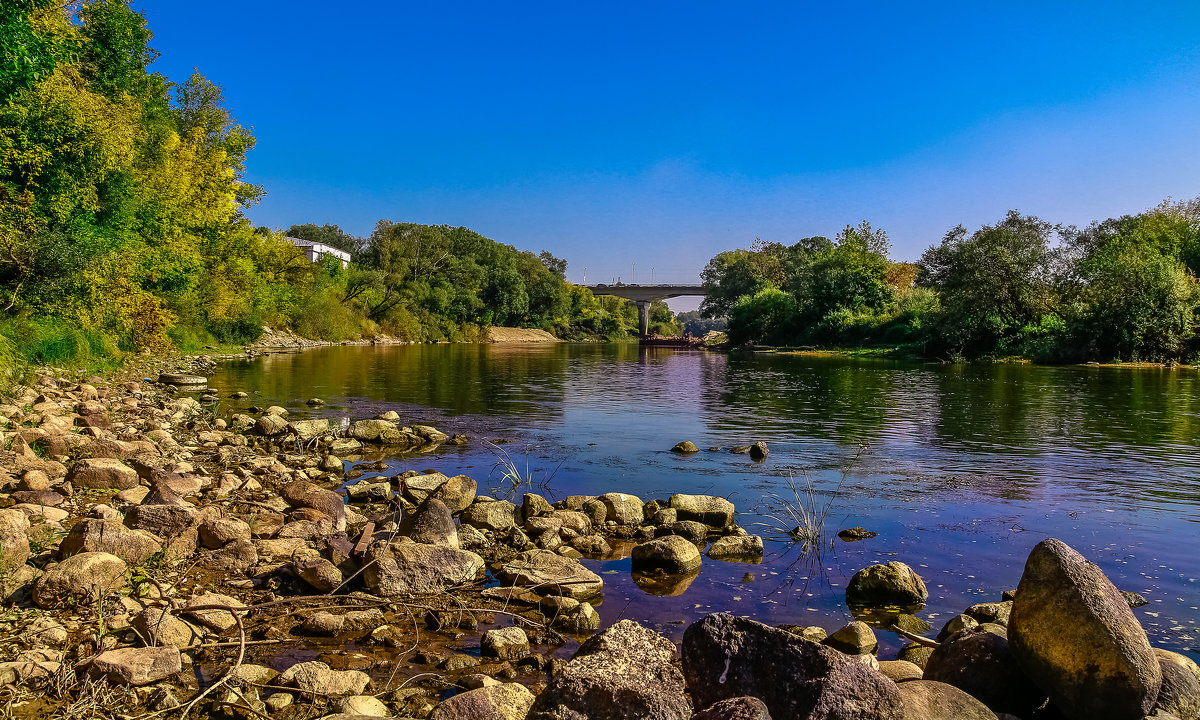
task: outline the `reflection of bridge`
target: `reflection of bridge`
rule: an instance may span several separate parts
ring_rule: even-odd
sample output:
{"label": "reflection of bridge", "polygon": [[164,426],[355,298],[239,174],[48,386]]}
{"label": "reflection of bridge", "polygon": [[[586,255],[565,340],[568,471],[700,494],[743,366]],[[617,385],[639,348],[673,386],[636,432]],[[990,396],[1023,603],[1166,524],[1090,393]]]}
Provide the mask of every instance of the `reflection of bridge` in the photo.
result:
{"label": "reflection of bridge", "polygon": [[649,309],[652,301],[684,296],[705,296],[706,292],[703,286],[698,284],[683,285],[675,284],[635,284],[631,285],[621,284],[614,285],[602,284],[584,285],[596,295],[610,295],[631,300],[637,303],[639,318],[639,330],[642,337],[648,336],[649,326]]}

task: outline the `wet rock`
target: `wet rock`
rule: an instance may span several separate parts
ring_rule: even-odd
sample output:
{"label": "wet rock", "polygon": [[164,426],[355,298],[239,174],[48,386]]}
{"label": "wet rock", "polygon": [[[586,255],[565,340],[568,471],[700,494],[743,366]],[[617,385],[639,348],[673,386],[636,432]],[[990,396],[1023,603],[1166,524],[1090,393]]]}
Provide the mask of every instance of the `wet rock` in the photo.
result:
{"label": "wet rock", "polygon": [[569,545],[585,555],[592,555],[601,556],[610,554],[612,550],[611,546],[603,536],[597,535],[585,535],[571,540]]}
{"label": "wet rock", "polygon": [[429,720],[524,720],[534,702],[534,695],[520,683],[506,683],[482,687],[458,694],[447,699],[435,707],[429,716]]}
{"label": "wet rock", "polygon": [[289,424],[287,420],[283,416],[275,414],[264,414],[258,418],[255,424],[255,429],[260,435],[267,436],[274,436],[279,435],[288,430]]}
{"label": "wet rock", "polygon": [[670,535],[634,547],[632,553],[632,566],[634,570],[661,570],[668,573],[685,574],[697,569],[701,564],[701,556],[697,548],[693,543],[678,535]]}
{"label": "wet rock", "polygon": [[1007,627],[1011,613],[1012,601],[995,603],[981,603],[973,605],[964,610],[964,614],[973,618],[980,623],[993,623]]}
{"label": "wet rock", "polygon": [[535,699],[526,720],[623,720],[628,717],[647,720],[687,720],[691,715],[680,672],[672,663],[676,649],[670,641],[630,620],[623,620],[584,643],[571,661],[549,681],[547,688]]}
{"label": "wet rock", "polygon": [[386,705],[375,697],[367,695],[357,695],[344,698],[338,702],[338,708],[343,714],[371,717],[390,717],[390,712]]}
{"label": "wet rock", "polygon": [[721,497],[702,495],[674,494],[669,501],[669,507],[675,510],[678,520],[691,520],[700,522],[714,529],[722,529],[732,525],[736,507],[729,501]]}
{"label": "wet rock", "polygon": [[88,665],[88,674],[95,678],[103,678],[114,684],[141,686],[163,680],[181,671],[182,663],[179,649],[175,647],[146,647],[144,648],[125,648],[108,651],[100,654]]}
{"label": "wet rock", "polygon": [[686,520],[665,524],[655,529],[655,536],[660,537],[671,535],[679,536],[693,543],[703,543],[707,537],[709,529],[707,525],[696,521],[690,521]]}
{"label": "wet rock", "polygon": [[1163,675],[1145,634],[1125,600],[1101,570],[1063,542],[1049,538],[1037,544],[1028,558],[1013,606],[1009,627],[1010,649],[1022,668],[1066,716],[1077,720],[1140,718],[1151,711]]}
{"label": "wet rock", "polygon": [[1025,674],[1011,653],[1006,636],[976,628],[954,634],[933,651],[925,667],[925,679],[953,685],[981,701],[994,712],[1005,712],[1020,716],[1031,713],[1045,702],[1047,696]]}
{"label": "wet rock", "polygon": [[647,572],[643,571],[634,571],[631,576],[638,588],[650,595],[665,597],[682,595],[699,576],[700,571],[697,569],[685,574],[665,574],[660,571]]}
{"label": "wet rock", "polygon": [[198,529],[200,540],[204,547],[211,549],[220,548],[233,541],[250,541],[252,534],[249,524],[241,519],[230,517],[214,517],[202,521]]}
{"label": "wet rock", "polygon": [[200,624],[220,633],[224,633],[237,627],[238,622],[233,613],[246,606],[235,598],[219,593],[208,592],[197,596],[188,601],[184,607],[184,613]]}
{"label": "wet rock", "polygon": [[904,605],[923,604],[929,597],[924,581],[907,565],[896,560],[883,565],[873,565],[859,571],[851,578],[846,591],[846,599],[849,604],[864,605]]}
{"label": "wet rock", "polygon": [[688,628],[683,639],[683,667],[688,687],[698,707],[707,707],[720,700],[747,695],[762,699],[774,718],[805,718],[811,720],[898,720],[902,714],[901,699],[895,684],[879,673],[828,647],[806,641],[790,633],[750,620],[723,613],[708,616]]}
{"label": "wet rock", "polygon": [[823,644],[849,655],[858,655],[868,653],[874,653],[878,647],[877,638],[869,625],[860,621],[855,621],[848,624],[823,640]]}
{"label": "wet rock", "polygon": [[63,605],[72,606],[78,603],[90,603],[123,587],[128,567],[126,563],[118,557],[105,552],[85,552],[66,558],[61,562],[47,567],[34,586],[32,595],[35,603],[41,608],[51,608]]}
{"label": "wet rock", "polygon": [[643,511],[644,503],[639,497],[630,494],[613,492],[600,495],[597,499],[604,505],[606,513],[604,521],[611,521],[623,526],[636,526],[641,524],[644,519]]}
{"label": "wet rock", "polygon": [[699,447],[690,441],[681,441],[671,448],[671,452],[683,454],[689,454],[699,452]]}
{"label": "wet rock", "polygon": [[692,720],[773,720],[765,704],[757,698],[750,696],[744,696],[720,701],[693,716]]}
{"label": "wet rock", "polygon": [[318,465],[318,469],[324,472],[335,473],[341,473],[344,468],[343,461],[334,455],[325,455]]}
{"label": "wet rock", "polygon": [[968,694],[949,684],[926,680],[913,680],[897,684],[904,705],[903,720],[996,720],[996,716],[983,704]]}
{"label": "wet rock", "polygon": [[110,554],[120,558],[129,564],[138,565],[154,554],[162,551],[162,545],[154,535],[145,531],[130,529],[124,526],[120,520],[92,518],[84,520],[75,525],[60,546],[60,552],[65,557],[84,552],[101,552]]}
{"label": "wet rock", "polygon": [[400,531],[415,542],[459,548],[459,541],[457,528],[449,508],[437,498],[431,497],[413,513],[407,516],[401,524]]}
{"label": "wet rock", "polygon": [[979,622],[974,618],[969,615],[964,614],[960,614],[949,620],[943,627],[936,637],[937,642],[943,641],[957,633],[975,628],[979,626]]}
{"label": "wet rock", "polygon": [[784,624],[777,627],[780,629],[814,643],[821,643],[828,637],[828,633],[822,628],[818,626],[801,626],[788,624]]}
{"label": "wet rock", "polygon": [[531,518],[550,514],[555,510],[544,497],[538,494],[530,493],[525,493],[522,498],[522,510],[523,516],[527,521]]}
{"label": "wet rock", "polygon": [[393,490],[389,482],[364,482],[356,482],[346,488],[347,493],[353,502],[387,502],[393,497]]}
{"label": "wet rock", "polygon": [[902,660],[893,660],[891,661],[880,661],[878,670],[884,675],[895,682],[902,682],[907,680],[920,679],[924,676],[922,668],[910,662]]}
{"label": "wet rock", "polygon": [[302,635],[331,637],[343,632],[345,625],[345,617],[325,611],[320,611],[305,619],[298,630]]}
{"label": "wet rock", "polygon": [[897,655],[897,659],[911,662],[919,667],[924,668],[933,651],[932,647],[916,643],[908,643],[901,648]]}
{"label": "wet rock", "polygon": [[844,529],[838,532],[837,536],[844,541],[850,542],[873,538],[879,534],[875,532],[867,530],[860,526]]}
{"label": "wet rock", "polygon": [[31,555],[28,539],[30,524],[28,516],[20,510],[8,509],[0,511],[0,568],[5,574],[12,573],[24,565]]}
{"label": "wet rock", "polygon": [[344,580],[341,570],[329,560],[322,558],[298,559],[292,562],[293,572],[299,577],[319,592],[328,593],[341,586]]}
{"label": "wet rock", "polygon": [[1149,604],[1145,597],[1138,593],[1130,591],[1120,591],[1121,595],[1126,599],[1127,603],[1132,610]]}
{"label": "wet rock", "polygon": [[475,501],[472,505],[462,512],[461,518],[462,522],[482,530],[501,531],[515,526],[516,506],[506,501],[485,501],[481,498]]}
{"label": "wet rock", "polygon": [[481,640],[481,656],[503,660],[518,660],[528,655],[530,650],[529,640],[524,631],[518,627],[508,627],[486,631]]}
{"label": "wet rock", "polygon": [[335,697],[361,695],[371,680],[366,673],[355,670],[336,671],[331,669],[325,662],[311,661],[296,664],[281,673],[275,682],[280,686],[293,687],[317,696]]}
{"label": "wet rock", "polygon": [[415,543],[407,540],[403,542],[389,543],[381,541],[374,542],[367,551],[363,576],[365,585],[375,593],[387,597],[401,595],[438,593],[453,587],[472,583],[484,573],[484,560],[473,552],[448,547]]}
{"label": "wet rock", "polygon": [[345,513],[345,507],[342,497],[337,493],[323,489],[304,480],[295,480],[284,485],[280,494],[287,503],[294,507],[317,509],[333,521],[334,529],[338,531],[344,531],[346,526]]}
{"label": "wet rock", "polygon": [[751,445],[748,452],[752,460],[760,461],[765,459],[769,453],[769,450],[766,443],[762,441],[758,441]]}
{"label": "wet rock", "polygon": [[599,594],[604,586],[600,576],[589,570],[577,561],[546,550],[535,549],[521,553],[498,569],[497,575],[507,584],[530,588],[542,595],[559,595],[581,600],[587,600]]}
{"label": "wet rock", "polygon": [[136,471],[117,459],[109,458],[87,458],[77,462],[68,475],[67,480],[76,488],[110,489],[123,490],[137,486],[140,482]]}
{"label": "wet rock", "polygon": [[308,443],[315,439],[332,434],[333,428],[328,419],[310,419],[308,420],[293,421],[287,423],[287,429],[298,438],[301,442]]}
{"label": "wet rock", "polygon": [[715,560],[729,561],[742,560],[758,561],[762,557],[764,550],[763,542],[760,536],[746,535],[744,536],[725,536],[720,538],[711,545],[707,552],[708,556]]}

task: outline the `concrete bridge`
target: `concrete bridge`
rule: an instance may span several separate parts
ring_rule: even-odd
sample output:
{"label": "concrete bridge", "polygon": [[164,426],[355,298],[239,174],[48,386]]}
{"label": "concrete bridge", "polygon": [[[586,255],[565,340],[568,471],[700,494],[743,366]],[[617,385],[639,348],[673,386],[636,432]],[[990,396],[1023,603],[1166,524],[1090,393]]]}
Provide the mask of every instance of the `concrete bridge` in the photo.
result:
{"label": "concrete bridge", "polygon": [[705,296],[706,292],[703,285],[697,284],[682,285],[678,284],[593,284],[583,286],[592,291],[594,295],[610,295],[631,300],[637,303],[639,318],[639,330],[642,337],[648,336],[650,304],[654,301],[683,296]]}

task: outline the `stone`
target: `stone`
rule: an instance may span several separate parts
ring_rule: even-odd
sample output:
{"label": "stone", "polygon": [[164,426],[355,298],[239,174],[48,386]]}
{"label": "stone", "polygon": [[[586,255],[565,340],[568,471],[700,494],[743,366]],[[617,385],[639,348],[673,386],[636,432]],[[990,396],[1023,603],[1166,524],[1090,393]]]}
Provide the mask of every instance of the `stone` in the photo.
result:
{"label": "stone", "polygon": [[32,596],[34,601],[39,607],[48,608],[94,602],[98,599],[118,590],[125,584],[128,565],[120,558],[105,552],[84,552],[69,557],[58,563],[47,568],[34,585]]}
{"label": "stone", "polygon": [[104,552],[118,557],[132,565],[139,565],[153,555],[162,551],[163,547],[156,536],[146,531],[129,529],[119,519],[107,519],[91,518],[82,521],[75,525],[60,546],[60,553],[66,557],[83,552]]}
{"label": "stone", "polygon": [[136,471],[115,458],[88,458],[78,461],[72,468],[66,480],[76,488],[81,488],[125,490],[139,485],[139,478]]}
{"label": "stone", "polygon": [[682,650],[683,668],[689,690],[698,707],[707,707],[721,700],[743,696],[752,696],[763,700],[773,718],[805,718],[809,720],[899,720],[902,716],[902,701],[895,684],[880,673],[826,646],[807,641],[786,631],[725,613],[708,615],[685,630]]}
{"label": "stone", "polygon": [[911,662],[921,668],[925,667],[929,658],[932,654],[933,648],[929,646],[913,642],[905,645],[897,652],[897,659]]}
{"label": "stone", "polygon": [[139,505],[130,508],[125,517],[124,525],[136,530],[145,530],[165,540],[170,540],[180,536],[197,525],[200,518],[199,513],[193,506],[157,505]]}
{"label": "stone", "polygon": [[1051,538],[1038,543],[1030,553],[1012,607],[1008,633],[1011,652],[1028,675],[1069,719],[1078,720],[1141,718],[1152,710],[1162,677],[1160,666],[1144,632],[1126,601],[1101,570],[1063,542]]}
{"label": "stone", "polygon": [[1156,649],[1155,652],[1158,659],[1162,676],[1162,682],[1156,699],[1155,710],[1172,714],[1182,720],[1200,720],[1200,671],[1195,670],[1196,664],[1184,656],[1177,655],[1190,663],[1179,662],[1173,655]]}
{"label": "stone", "polygon": [[448,478],[430,493],[429,497],[437,499],[445,504],[450,510],[452,514],[458,514],[470,507],[475,500],[478,487],[475,480],[465,475],[458,475]]}
{"label": "stone", "polygon": [[914,680],[899,683],[897,687],[904,704],[903,720],[996,720],[996,716],[982,703],[954,686],[939,682],[927,680]]}
{"label": "stone", "polygon": [[345,530],[346,525],[345,512],[345,507],[342,496],[335,492],[323,489],[307,481],[301,480],[294,480],[281,487],[281,495],[288,504],[294,507],[315,509],[323,513],[333,521],[335,530],[340,532]]}
{"label": "stone", "polygon": [[249,541],[253,535],[249,524],[238,518],[225,516],[210,518],[202,522],[198,528],[200,541],[206,548],[213,549],[220,548],[230,542],[239,540]]}
{"label": "stone", "polygon": [[337,705],[341,713],[352,716],[379,717],[390,717],[390,711],[384,703],[375,697],[367,695],[355,695],[346,697],[340,700]]}
{"label": "stone", "polygon": [[750,696],[744,696],[720,701],[693,716],[692,720],[773,720],[765,704],[757,698]]}
{"label": "stone", "polygon": [[635,571],[658,570],[675,574],[686,574],[701,567],[701,556],[698,549],[693,543],[678,535],[669,535],[634,547],[632,551],[632,566]]}
{"label": "stone", "polygon": [[914,605],[923,604],[929,597],[928,591],[922,579],[907,564],[893,560],[885,565],[872,565],[857,572],[851,579],[846,590],[846,599],[848,604],[859,605]]}
{"label": "stone", "polygon": [[479,529],[495,531],[504,530],[515,526],[516,505],[506,501],[483,501],[477,500],[462,513],[461,517],[462,523],[471,525]]}
{"label": "stone", "polygon": [[460,545],[456,526],[450,509],[441,500],[431,497],[416,510],[405,517],[400,526],[400,532],[415,542],[444,546],[457,549]]}
{"label": "stone", "polygon": [[694,520],[716,529],[722,529],[733,525],[735,510],[733,503],[721,497],[705,495],[676,494],[671,496],[668,504],[671,509],[675,510],[679,520]]}
{"label": "stone", "polygon": [[343,461],[334,455],[327,455],[318,463],[318,469],[331,473],[341,473],[344,468]]}
{"label": "stone", "polygon": [[1012,601],[995,603],[981,603],[973,605],[964,610],[964,614],[973,618],[980,623],[993,623],[1007,627],[1009,621],[1012,605]]}
{"label": "stone", "polygon": [[942,642],[956,633],[975,628],[979,626],[979,622],[974,618],[969,615],[961,614],[950,619],[943,627],[936,637],[937,642]]}
{"label": "stone", "polygon": [[952,635],[933,651],[925,665],[924,679],[953,685],[982,702],[994,712],[1003,712],[1021,716],[1029,715],[1046,701],[1046,695],[1025,674],[1013,656],[1006,636],[974,627]]}
{"label": "stone", "polygon": [[473,583],[483,574],[485,565],[481,557],[472,552],[448,547],[408,542],[389,543],[379,540],[369,547],[365,559],[364,582],[371,591],[386,597],[402,595],[439,593],[456,586]]}
{"label": "stone", "polygon": [[769,449],[764,441],[759,441],[752,444],[749,449],[749,454],[752,460],[760,461],[766,458],[769,453]]}
{"label": "stone", "polygon": [[644,502],[636,496],[630,494],[613,492],[600,495],[597,499],[604,505],[606,512],[606,521],[611,521],[623,526],[638,526],[644,521]]}
{"label": "stone", "polygon": [[531,493],[525,493],[522,498],[522,509],[523,517],[527,520],[534,517],[551,514],[555,510],[542,495]]}
{"label": "stone", "polygon": [[497,571],[498,577],[507,584],[529,588],[541,595],[559,595],[579,600],[587,600],[602,592],[603,582],[599,575],[586,568],[577,561],[546,550],[535,549],[520,553],[512,560],[502,565]]}
{"label": "stone", "polygon": [[528,655],[530,650],[530,644],[525,632],[520,627],[507,627],[489,630],[485,632],[481,640],[481,655],[486,658],[496,658],[502,660],[518,660]]}
{"label": "stone", "polygon": [[182,661],[178,647],[146,647],[144,648],[124,648],[106,651],[94,658],[88,667],[88,673],[91,677],[107,679],[110,683],[137,686],[141,686],[157,682],[168,678],[182,670]]}
{"label": "stone", "polygon": [[310,661],[296,664],[281,673],[274,683],[286,687],[293,687],[317,696],[336,697],[361,695],[371,680],[366,673],[356,670],[337,671],[332,669],[325,663],[318,661]]}
{"label": "stone", "polygon": [[697,521],[684,520],[664,524],[656,528],[654,533],[656,537],[672,535],[680,536],[693,543],[705,543],[709,530],[708,526]]}
{"label": "stone", "polygon": [[879,661],[879,671],[887,677],[897,683],[909,680],[920,679],[924,676],[922,668],[908,661],[902,660],[892,660],[890,661]]}
{"label": "stone", "polygon": [[847,542],[853,542],[876,537],[878,533],[867,530],[860,526],[844,529],[837,533],[838,538]]}
{"label": "stone", "polygon": [[297,559],[292,562],[292,569],[295,574],[319,592],[328,593],[341,586],[344,580],[343,574],[339,568],[327,559],[318,557],[309,559]]}
{"label": "stone", "polygon": [[520,683],[504,683],[481,687],[454,695],[437,705],[429,716],[429,720],[525,720],[536,697]]}
{"label": "stone", "polygon": [[135,615],[131,622],[132,627],[146,640],[152,645],[171,646],[183,649],[202,641],[204,633],[202,629],[177,617],[164,608],[150,607]]}
{"label": "stone", "polygon": [[743,536],[725,536],[720,538],[709,547],[707,555],[714,560],[729,561],[741,561],[758,562],[764,553],[764,545],[760,536],[751,535]]}
{"label": "stone", "polygon": [[683,454],[689,454],[699,452],[699,447],[690,441],[681,441],[671,448],[671,452]]}
{"label": "stone", "polygon": [[871,627],[862,621],[853,621],[824,639],[821,643],[849,655],[859,655],[867,653],[874,653],[878,647],[877,639]]}
{"label": "stone", "polygon": [[527,720],[623,720],[630,717],[648,720],[688,720],[692,714],[684,690],[683,677],[674,665],[675,647],[672,642],[631,620],[620,621],[583,644],[575,655],[548,683],[529,709]]}
{"label": "stone", "polygon": [[279,435],[288,430],[289,424],[285,417],[273,413],[261,415],[255,423],[255,429],[260,435],[267,436],[274,436]]}
{"label": "stone", "polygon": [[21,509],[11,509],[0,510],[0,570],[5,574],[12,573],[24,565],[31,555],[28,537],[30,526],[29,517]]}
{"label": "stone", "polygon": [[235,598],[220,593],[208,592],[192,598],[184,606],[184,613],[202,625],[220,633],[225,632],[237,627],[238,623],[232,611],[220,608],[202,609],[191,609],[209,606],[225,606],[237,609],[246,607],[243,603]]}

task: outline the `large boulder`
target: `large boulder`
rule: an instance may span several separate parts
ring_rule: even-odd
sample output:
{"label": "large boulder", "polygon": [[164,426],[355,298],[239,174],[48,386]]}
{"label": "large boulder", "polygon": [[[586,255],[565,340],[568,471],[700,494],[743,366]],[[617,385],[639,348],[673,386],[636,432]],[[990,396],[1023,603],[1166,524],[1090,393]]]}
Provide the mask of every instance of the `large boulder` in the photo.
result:
{"label": "large boulder", "polygon": [[931,654],[925,667],[924,679],[952,685],[978,699],[996,713],[1008,713],[1023,717],[1042,705],[1046,699],[1046,693],[1039,689],[1026,675],[1011,653],[1008,640],[999,627],[992,625],[997,631],[993,632],[978,628],[967,629],[945,639]]}
{"label": "large boulder", "polygon": [[65,557],[84,552],[104,552],[118,557],[133,565],[138,565],[154,554],[162,551],[162,546],[157,537],[146,531],[129,529],[118,518],[90,518],[77,523],[60,545],[60,552]]}
{"label": "large boulder", "polygon": [[47,567],[34,586],[32,596],[34,601],[39,607],[48,608],[92,602],[123,587],[128,567],[125,561],[113,555],[102,552],[85,552],[65,558],[62,562]]}
{"label": "large boulder", "polygon": [[928,599],[929,594],[924,582],[909,566],[901,562],[893,561],[886,564],[869,566],[857,572],[851,579],[846,590],[846,599],[848,604],[861,605],[913,605],[922,604]]}
{"label": "large boulder", "polygon": [[506,501],[485,501],[479,498],[461,513],[461,521],[478,529],[497,531],[510,528],[516,525],[516,507],[513,503]]}
{"label": "large boulder", "polygon": [[1156,701],[1155,709],[1173,714],[1181,720],[1200,720],[1200,672],[1195,663],[1185,656],[1156,649],[1163,680]]}
{"label": "large boulder", "polygon": [[735,508],[732,502],[721,497],[704,495],[674,494],[669,501],[669,507],[675,510],[679,520],[692,520],[704,523],[708,526],[719,529],[731,526],[734,518]]}
{"label": "large boulder", "polygon": [[804,718],[808,720],[899,720],[902,715],[901,698],[893,682],[875,670],[828,647],[805,640],[786,631],[724,613],[708,616],[690,626],[684,634],[682,657],[687,685],[698,708],[706,708],[721,700],[748,695],[762,699],[773,718]]}
{"label": "large boulder", "polygon": [[530,588],[541,595],[553,595],[569,597],[578,600],[587,600],[602,592],[603,582],[599,575],[586,568],[577,561],[550,551],[535,549],[518,554],[515,558],[501,566],[497,572],[498,577],[507,584]]}
{"label": "large boulder", "polygon": [[475,480],[465,475],[459,475],[448,478],[430,494],[430,498],[436,498],[445,504],[453,514],[457,514],[468,508],[474,502],[478,487]]}
{"label": "large boulder", "polygon": [[535,698],[532,692],[519,683],[503,683],[479,688],[452,696],[436,706],[429,716],[429,720],[524,720]]}
{"label": "large boulder", "polygon": [[954,686],[940,682],[921,679],[898,683],[899,692],[903,700],[903,720],[996,720],[996,715],[978,700]]}
{"label": "large boulder", "polygon": [[302,480],[294,480],[284,485],[281,491],[281,495],[288,504],[294,507],[315,509],[323,513],[333,521],[333,526],[336,531],[344,531],[346,526],[345,507],[342,496],[335,492],[321,488],[309,482]]}
{"label": "large boulder", "polygon": [[773,720],[765,704],[757,698],[749,696],[744,696],[720,701],[693,716],[692,720]]}
{"label": "large boulder", "polygon": [[1049,695],[1053,703],[1071,720],[1117,720],[1141,718],[1151,712],[1162,680],[1160,666],[1146,635],[1126,601],[1101,570],[1063,542],[1051,538],[1038,543],[1029,555],[1015,598],[1009,624],[1010,649],[1026,673]]}
{"label": "large boulder", "polygon": [[458,548],[459,544],[458,532],[449,507],[436,497],[431,497],[413,513],[405,517],[400,527],[400,532],[416,542]]}
{"label": "large boulder", "polygon": [[632,551],[632,566],[633,570],[661,570],[668,573],[685,574],[697,569],[701,566],[701,555],[695,544],[678,535],[669,535],[635,546]]}
{"label": "large boulder", "polygon": [[631,620],[622,620],[584,643],[569,663],[551,679],[547,687],[537,698],[526,716],[527,720],[624,720],[629,717],[644,720],[689,720],[691,713],[679,670],[674,666],[675,646],[667,639]]}
{"label": "large boulder", "polygon": [[109,489],[125,490],[137,486],[140,480],[136,471],[119,460],[114,458],[89,458],[80,460],[73,468],[66,479],[76,488]]}
{"label": "large boulder", "polygon": [[644,519],[644,502],[636,496],[630,494],[613,492],[602,495],[597,498],[604,506],[606,510],[606,520],[614,522],[619,525],[630,526],[640,525]]}
{"label": "large boulder", "polygon": [[363,578],[367,587],[378,594],[387,597],[407,595],[440,593],[453,587],[475,582],[483,573],[485,565],[483,559],[473,552],[442,546],[417,543],[406,540],[390,543],[379,541],[372,544],[368,550]]}

